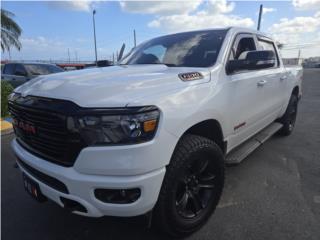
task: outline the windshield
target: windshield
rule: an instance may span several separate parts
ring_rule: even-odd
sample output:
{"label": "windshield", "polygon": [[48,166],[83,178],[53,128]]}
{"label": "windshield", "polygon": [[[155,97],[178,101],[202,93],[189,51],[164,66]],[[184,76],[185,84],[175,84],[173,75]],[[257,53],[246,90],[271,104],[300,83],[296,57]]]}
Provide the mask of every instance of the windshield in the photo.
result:
{"label": "windshield", "polygon": [[164,64],[168,66],[185,67],[208,67],[214,65],[218,56],[222,44],[227,31],[228,30],[208,30],[204,31],[200,31],[181,33],[155,38],[142,44],[135,49],[127,56],[122,60],[120,64]]}
{"label": "windshield", "polygon": [[63,69],[59,67],[54,65],[36,64],[25,64],[25,67],[29,73],[30,72],[33,75],[46,75],[48,74],[62,72],[63,70]]}

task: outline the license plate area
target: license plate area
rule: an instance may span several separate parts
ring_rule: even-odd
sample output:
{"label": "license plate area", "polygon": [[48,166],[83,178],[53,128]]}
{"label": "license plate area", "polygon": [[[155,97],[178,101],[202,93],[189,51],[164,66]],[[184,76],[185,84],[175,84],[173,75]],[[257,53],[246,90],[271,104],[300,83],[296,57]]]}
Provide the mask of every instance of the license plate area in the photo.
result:
{"label": "license plate area", "polygon": [[23,180],[23,184],[25,189],[32,197],[34,199],[39,202],[45,202],[47,199],[41,192],[39,185],[39,184],[29,177],[24,173],[22,173]]}

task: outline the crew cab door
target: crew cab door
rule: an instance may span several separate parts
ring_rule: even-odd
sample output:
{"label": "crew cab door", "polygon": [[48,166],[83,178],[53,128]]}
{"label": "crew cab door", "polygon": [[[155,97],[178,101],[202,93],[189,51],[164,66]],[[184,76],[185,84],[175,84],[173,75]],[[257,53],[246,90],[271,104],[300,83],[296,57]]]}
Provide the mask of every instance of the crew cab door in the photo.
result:
{"label": "crew cab door", "polygon": [[287,78],[285,69],[281,66],[279,56],[275,45],[273,41],[269,39],[262,36],[257,36],[257,42],[259,50],[269,50],[274,52],[276,57],[276,63],[273,67],[260,70],[261,73],[266,82],[264,86],[264,96],[263,107],[266,111],[265,113],[267,118],[275,118],[281,110],[284,103],[285,103],[287,95],[285,94],[286,90]]}
{"label": "crew cab door", "polygon": [[[264,72],[259,70],[240,70],[242,71],[237,71],[230,74],[227,73],[227,82],[226,91],[228,96],[226,101],[228,102],[227,107],[228,107],[227,111],[229,126],[228,149],[231,149],[238,145],[264,127],[264,119],[266,115],[265,93],[264,88],[266,81]],[[249,34],[238,34],[235,38],[231,48],[227,62],[231,60],[240,60],[245,58],[245,52],[257,50],[257,45],[255,35],[247,33]]]}

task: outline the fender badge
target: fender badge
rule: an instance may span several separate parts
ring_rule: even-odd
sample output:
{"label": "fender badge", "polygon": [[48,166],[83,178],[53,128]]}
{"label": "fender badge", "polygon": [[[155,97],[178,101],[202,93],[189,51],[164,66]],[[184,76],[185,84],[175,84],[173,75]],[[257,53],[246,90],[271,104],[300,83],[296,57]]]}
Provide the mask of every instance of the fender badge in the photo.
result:
{"label": "fender badge", "polygon": [[246,122],[243,122],[235,126],[234,127],[234,131],[235,131],[240,128],[246,125]]}
{"label": "fender badge", "polygon": [[198,72],[191,72],[187,73],[182,73],[178,75],[181,80],[184,81],[188,81],[199,80],[204,78],[202,74]]}

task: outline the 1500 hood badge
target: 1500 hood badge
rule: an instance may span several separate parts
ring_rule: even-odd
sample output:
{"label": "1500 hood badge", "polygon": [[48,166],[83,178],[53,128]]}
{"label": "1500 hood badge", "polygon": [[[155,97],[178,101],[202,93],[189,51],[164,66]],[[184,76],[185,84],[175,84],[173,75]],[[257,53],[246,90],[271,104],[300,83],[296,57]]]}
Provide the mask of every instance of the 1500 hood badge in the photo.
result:
{"label": "1500 hood badge", "polygon": [[184,81],[190,81],[203,79],[203,75],[201,73],[197,72],[191,72],[187,73],[182,73],[178,75],[181,80]]}

